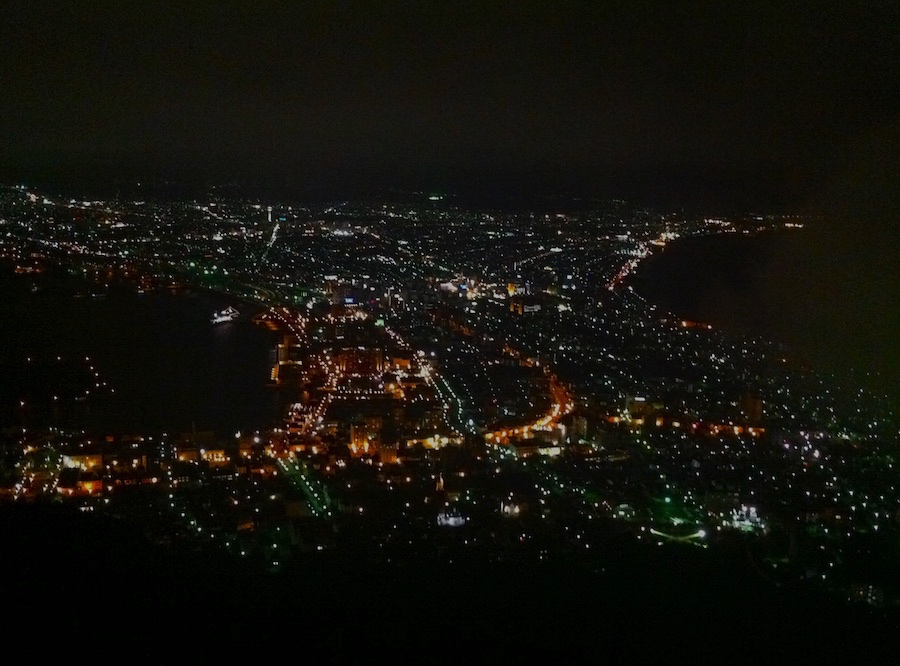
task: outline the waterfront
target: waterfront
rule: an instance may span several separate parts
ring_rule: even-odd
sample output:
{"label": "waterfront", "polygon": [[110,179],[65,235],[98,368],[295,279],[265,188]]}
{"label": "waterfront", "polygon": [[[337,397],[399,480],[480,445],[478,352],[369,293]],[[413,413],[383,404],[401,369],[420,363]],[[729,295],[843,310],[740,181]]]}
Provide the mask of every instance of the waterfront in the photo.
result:
{"label": "waterfront", "polygon": [[708,323],[737,334],[779,341],[794,357],[824,371],[831,371],[847,382],[859,382],[891,396],[895,404],[900,404],[900,356],[894,343],[900,327],[896,305],[900,292],[891,268],[892,252],[883,245],[835,236],[828,228],[805,228],[751,235],[733,234],[704,235],[679,239],[641,264],[631,283],[643,297],[679,317]]}
{"label": "waterfront", "polygon": [[[429,197],[426,208],[375,203],[297,211],[273,205],[273,228],[261,204],[219,199],[202,205],[90,202],[77,206],[18,189],[7,192],[8,236],[1,249],[17,272],[7,302],[19,321],[7,331],[8,351],[91,355],[100,378],[118,391],[86,400],[92,415],[116,413],[129,427],[121,437],[55,431],[35,422],[32,396],[23,401],[22,428],[7,430],[1,490],[11,505],[59,503],[74,511],[120,519],[169,554],[188,552],[211,575],[210,590],[245,575],[277,574],[279,589],[308,603],[303,586],[318,563],[344,563],[369,580],[409,581],[426,572],[505,570],[534,581],[564,570],[596,580],[608,596],[608,581],[628,581],[619,598],[635,600],[638,614],[659,594],[678,602],[687,595],[722,615],[718,597],[729,581],[747,581],[749,598],[737,604],[739,616],[771,616],[771,591],[822,594],[879,612],[895,607],[898,596],[894,418],[860,392],[837,391],[769,342],[743,340],[666,316],[627,288],[628,275],[644,273],[643,257],[676,237],[724,234],[733,242],[778,229],[797,231],[796,218],[687,219],[628,209],[618,201],[585,215],[498,215],[450,209]],[[264,429],[236,419],[271,379],[283,379],[297,397],[286,428]],[[295,335],[279,348],[278,373],[268,374],[273,332],[250,324],[248,306],[206,290],[277,301],[269,323]],[[708,597],[693,584],[662,593],[671,570],[685,583],[685,566],[662,562],[660,552],[698,561],[699,583],[711,580],[708,554],[726,565]],[[49,377],[53,399],[58,372],[26,368],[4,383],[20,390]],[[321,575],[328,599],[345,600],[358,586],[334,593],[337,568]],[[209,317],[228,305],[237,305],[243,317],[214,327]],[[720,271],[737,270],[751,286],[756,264],[724,260]],[[697,259],[714,285],[713,251]],[[170,417],[162,426],[141,421],[150,411]],[[75,282],[48,277],[63,272],[85,277]],[[234,336],[240,331],[261,341],[258,348]],[[213,427],[218,437],[182,436]],[[628,571],[642,553],[650,568]],[[164,428],[169,437],[142,436]],[[653,569],[662,579],[647,588]]]}
{"label": "waterfront", "polygon": [[140,293],[126,289],[97,292],[78,280],[44,276],[29,277],[12,274],[6,267],[0,276],[0,294],[9,315],[0,322],[0,344],[5,364],[15,365],[30,357],[36,361],[58,357],[65,359],[90,359],[106,389],[95,391],[75,419],[64,419],[60,426],[79,425],[94,433],[128,433],[179,432],[213,430],[219,435],[268,427],[279,415],[278,394],[266,385],[275,341],[274,334],[250,322],[258,307],[241,306],[243,316],[237,321],[214,325],[209,321],[213,312],[234,303],[225,297],[193,291]]}

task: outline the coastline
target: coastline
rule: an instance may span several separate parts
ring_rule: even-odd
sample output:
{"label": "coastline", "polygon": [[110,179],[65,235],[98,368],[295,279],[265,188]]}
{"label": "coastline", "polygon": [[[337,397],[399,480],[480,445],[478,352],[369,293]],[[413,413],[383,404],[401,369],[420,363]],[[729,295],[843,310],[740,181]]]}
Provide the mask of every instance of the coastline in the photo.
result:
{"label": "coastline", "polygon": [[27,356],[90,357],[102,378],[115,393],[90,400],[89,413],[79,420],[88,430],[107,433],[153,433],[211,429],[224,435],[239,429],[264,429],[275,416],[273,405],[276,399],[266,382],[275,341],[273,333],[254,322],[249,304],[237,304],[242,316],[229,324],[212,324],[212,313],[236,302],[233,296],[201,289],[137,291],[116,290],[104,298],[81,298],[70,288],[78,282],[57,283],[53,276],[37,276],[38,290],[31,290],[29,278],[4,273],[3,285],[8,308],[19,316],[8,319],[2,328],[5,351],[11,362]]}
{"label": "coastline", "polygon": [[867,268],[868,259],[858,247],[839,244],[824,231],[807,228],[743,234],[722,233],[685,236],[675,240],[644,258],[625,283],[651,304],[681,318],[707,322],[728,333],[777,343],[798,360],[820,371],[832,373],[848,382],[862,382],[868,389],[888,395],[894,405],[900,406],[900,352],[892,342],[898,332],[897,323],[885,316],[884,304],[900,296],[900,285],[895,285],[892,291]]}

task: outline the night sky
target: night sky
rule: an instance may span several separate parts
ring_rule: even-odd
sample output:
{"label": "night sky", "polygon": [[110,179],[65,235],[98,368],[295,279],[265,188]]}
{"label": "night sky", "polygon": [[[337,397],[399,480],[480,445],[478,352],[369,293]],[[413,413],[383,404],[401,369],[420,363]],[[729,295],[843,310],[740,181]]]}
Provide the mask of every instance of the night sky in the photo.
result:
{"label": "night sky", "polygon": [[900,4],[893,2],[487,2],[45,2],[0,2],[0,176],[7,180],[45,178],[53,180],[155,178],[240,182],[331,194],[381,188],[418,189],[511,195],[540,192],[623,197],[654,203],[769,209],[872,202],[879,191],[895,191],[900,103]]}

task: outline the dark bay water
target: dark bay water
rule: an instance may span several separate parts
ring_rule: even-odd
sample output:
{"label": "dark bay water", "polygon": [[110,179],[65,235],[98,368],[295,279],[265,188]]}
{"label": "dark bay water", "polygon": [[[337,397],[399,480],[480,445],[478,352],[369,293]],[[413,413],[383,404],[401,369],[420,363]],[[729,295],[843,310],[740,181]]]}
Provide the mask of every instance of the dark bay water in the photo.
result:
{"label": "dark bay water", "polygon": [[[213,326],[210,322],[211,313],[233,303],[215,294],[188,292],[174,294],[167,291],[141,294],[124,290],[97,297],[77,281],[13,275],[6,269],[0,275],[0,295],[4,312],[0,322],[0,346],[6,368],[14,368],[27,356],[43,362],[58,355],[64,359],[90,358],[101,379],[116,392],[91,398],[78,412],[78,424],[95,433],[174,433],[211,430],[223,435],[240,430],[262,429],[273,423],[280,413],[279,396],[266,384],[275,340],[273,333],[252,324],[250,306],[238,305],[244,316],[237,321]],[[4,393],[17,390],[7,385]],[[32,371],[25,367],[26,379]]]}
{"label": "dark bay water", "polygon": [[780,341],[794,354],[849,381],[861,382],[900,401],[900,262],[893,240],[873,241],[871,237],[810,227],[751,235],[728,234],[679,239],[641,265],[632,284],[641,295],[678,316],[712,323],[728,331]]}

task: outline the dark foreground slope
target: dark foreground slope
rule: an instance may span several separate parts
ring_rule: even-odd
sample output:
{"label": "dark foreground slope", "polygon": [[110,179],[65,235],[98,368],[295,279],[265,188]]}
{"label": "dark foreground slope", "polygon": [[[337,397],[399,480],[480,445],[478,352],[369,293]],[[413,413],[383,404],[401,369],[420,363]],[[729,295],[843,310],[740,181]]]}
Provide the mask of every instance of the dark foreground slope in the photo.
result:
{"label": "dark foreground slope", "polygon": [[44,654],[66,655],[79,661],[105,655],[138,656],[151,663],[176,663],[190,657],[208,661],[282,653],[298,661],[358,663],[389,659],[427,663],[449,662],[506,663],[532,657],[570,663],[698,658],[746,662],[801,655],[839,664],[854,658],[870,660],[894,644],[900,625],[895,617],[763,585],[739,562],[717,558],[708,551],[634,548],[602,574],[560,564],[546,566],[425,561],[413,567],[377,567],[350,557],[317,558],[290,575],[255,572],[221,556],[148,544],[138,531],[109,519],[53,506],[15,506],[0,508],[2,584],[7,611],[2,621],[6,635]]}

